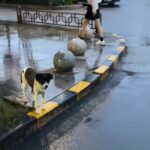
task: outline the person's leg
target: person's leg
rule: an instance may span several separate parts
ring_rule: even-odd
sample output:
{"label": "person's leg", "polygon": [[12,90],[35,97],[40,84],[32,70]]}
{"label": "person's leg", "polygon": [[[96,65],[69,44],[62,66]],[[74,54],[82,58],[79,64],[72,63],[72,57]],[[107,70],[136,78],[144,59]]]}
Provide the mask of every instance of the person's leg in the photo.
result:
{"label": "person's leg", "polygon": [[101,25],[100,20],[98,17],[95,21],[96,26],[100,39],[95,43],[101,45],[105,45],[105,42],[103,38],[103,29]]}
{"label": "person's leg", "polygon": [[85,18],[82,23],[82,27],[85,28],[86,28],[89,22],[89,20]]}
{"label": "person's leg", "polygon": [[86,30],[87,25],[88,27],[89,20],[85,18],[82,22],[82,28],[83,29],[79,30],[78,37],[82,39],[84,39],[84,37]]}
{"label": "person's leg", "polygon": [[100,19],[96,19],[95,21],[96,27],[100,37],[103,37],[103,29],[100,22]]}

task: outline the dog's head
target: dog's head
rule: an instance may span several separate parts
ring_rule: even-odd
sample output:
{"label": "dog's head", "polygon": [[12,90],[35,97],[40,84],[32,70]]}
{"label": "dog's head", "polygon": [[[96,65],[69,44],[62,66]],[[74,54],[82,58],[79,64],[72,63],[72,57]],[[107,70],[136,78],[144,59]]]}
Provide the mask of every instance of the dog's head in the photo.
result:
{"label": "dog's head", "polygon": [[49,73],[38,73],[34,75],[36,76],[35,77],[37,81],[41,84],[44,89],[47,89],[48,87],[48,85],[51,79],[53,79],[53,75]]}

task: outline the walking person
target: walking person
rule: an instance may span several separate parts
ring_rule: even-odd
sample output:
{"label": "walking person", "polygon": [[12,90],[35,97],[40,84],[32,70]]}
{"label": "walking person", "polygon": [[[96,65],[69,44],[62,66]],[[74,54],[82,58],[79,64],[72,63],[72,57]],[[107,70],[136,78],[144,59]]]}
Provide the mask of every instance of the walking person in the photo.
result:
{"label": "walking person", "polygon": [[95,20],[96,29],[97,29],[99,36],[99,40],[95,43],[98,45],[105,45],[105,43],[103,35],[103,30],[102,26],[100,22],[100,14],[101,16],[99,8],[99,2],[100,4],[102,0],[87,0],[88,4],[87,9],[87,11],[85,15],[85,19],[83,20],[82,27],[85,28],[86,28],[89,23],[89,20]]}

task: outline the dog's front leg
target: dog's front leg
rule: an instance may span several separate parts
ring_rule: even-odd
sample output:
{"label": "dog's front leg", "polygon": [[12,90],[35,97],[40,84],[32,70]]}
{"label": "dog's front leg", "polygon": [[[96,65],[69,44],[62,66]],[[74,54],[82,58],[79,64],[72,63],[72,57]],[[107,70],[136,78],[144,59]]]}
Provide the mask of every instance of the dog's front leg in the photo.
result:
{"label": "dog's front leg", "polygon": [[45,92],[41,94],[42,96],[42,109],[45,110],[46,109],[45,104]]}
{"label": "dog's front leg", "polygon": [[35,112],[38,114],[40,114],[40,109],[38,107],[38,101],[37,103],[38,93],[36,92],[33,93],[33,98],[34,102]]}
{"label": "dog's front leg", "polygon": [[25,81],[21,83],[21,86],[23,94],[23,99],[24,103],[27,103],[28,102],[27,99],[26,95],[27,85],[26,81]]}

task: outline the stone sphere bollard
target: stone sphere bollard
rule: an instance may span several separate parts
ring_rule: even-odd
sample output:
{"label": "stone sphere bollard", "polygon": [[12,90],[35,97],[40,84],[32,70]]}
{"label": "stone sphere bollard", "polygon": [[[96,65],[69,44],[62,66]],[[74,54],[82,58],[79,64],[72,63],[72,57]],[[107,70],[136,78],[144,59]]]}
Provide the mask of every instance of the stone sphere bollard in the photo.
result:
{"label": "stone sphere bollard", "polygon": [[53,59],[53,62],[54,66],[58,72],[67,72],[72,70],[75,64],[75,56],[69,51],[60,51],[56,53]]}
{"label": "stone sphere bollard", "polygon": [[91,31],[91,27],[90,29],[88,26],[84,28],[82,27],[80,28],[78,34],[79,37],[85,39],[91,39],[93,34],[92,29]]}
{"label": "stone sphere bollard", "polygon": [[75,38],[73,39],[70,41],[69,41],[68,45],[68,49],[76,56],[83,56],[85,53],[87,49],[87,45],[85,41],[79,38]]}

